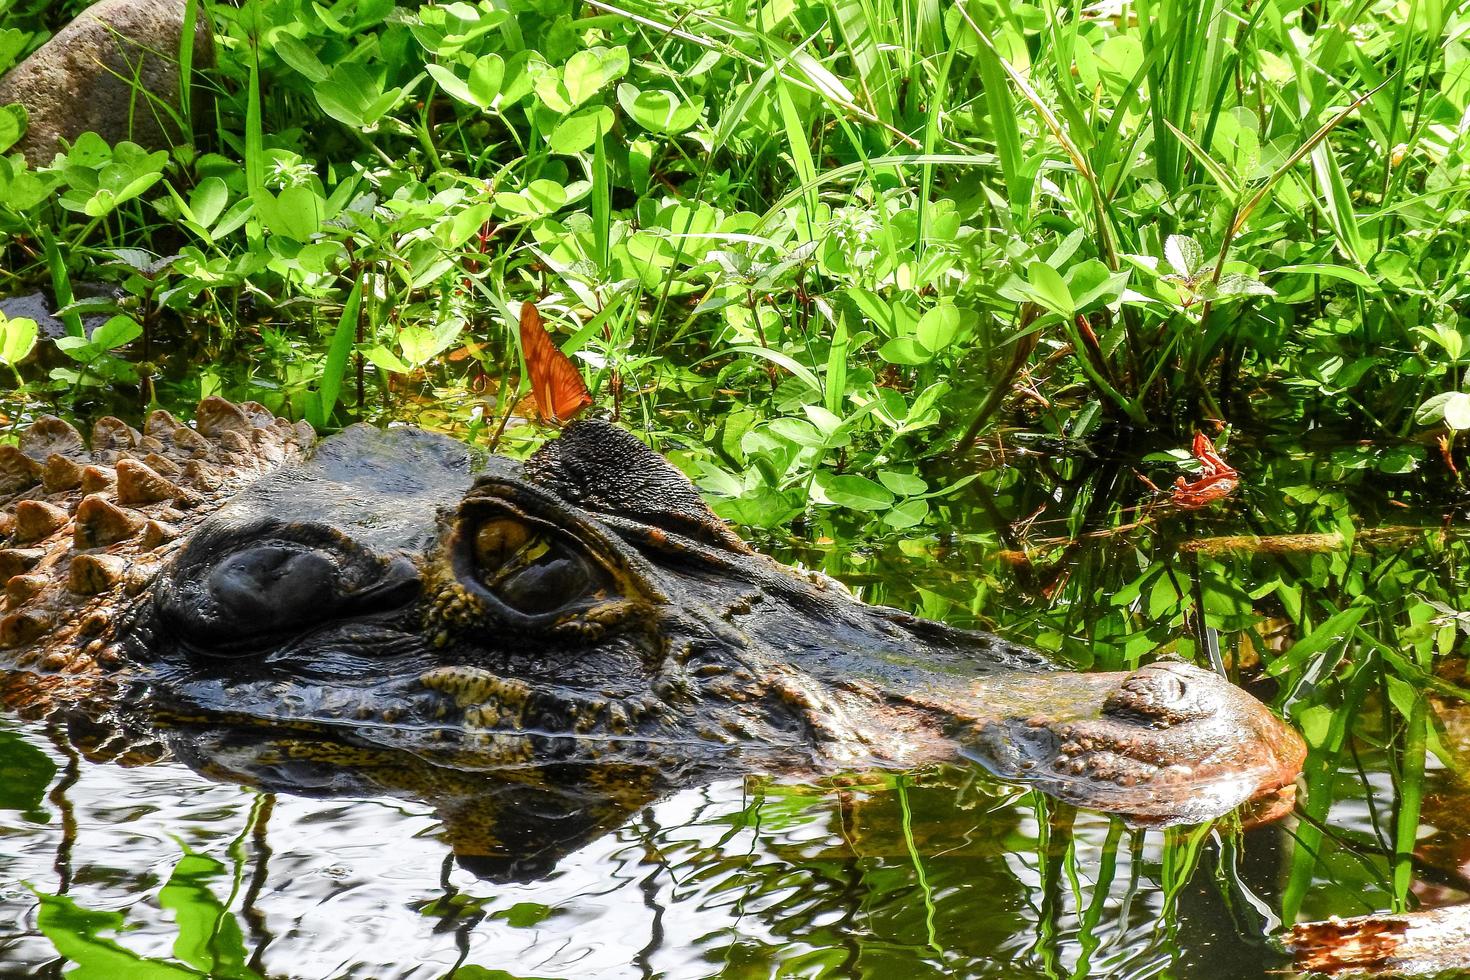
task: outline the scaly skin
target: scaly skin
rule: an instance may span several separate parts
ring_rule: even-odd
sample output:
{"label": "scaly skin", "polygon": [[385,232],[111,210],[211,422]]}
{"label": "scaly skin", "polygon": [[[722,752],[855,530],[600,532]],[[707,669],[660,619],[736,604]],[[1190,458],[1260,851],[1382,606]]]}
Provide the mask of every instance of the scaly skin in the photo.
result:
{"label": "scaly skin", "polygon": [[163,561],[187,533],[231,495],[300,454],[315,438],[309,426],[277,419],[257,403],[234,404],[212,397],[199,405],[195,428],[187,427],[165,411],[151,413],[142,433],[111,417],[95,424],[89,448],[75,428],[54,417],[44,417],[22,432],[17,445],[0,445],[0,582],[5,583],[6,601],[0,620],[0,650],[8,667],[66,674],[94,674],[110,664],[99,663],[119,609],[148,588]]}
{"label": "scaly skin", "polygon": [[0,552],[0,573],[9,578],[0,642],[12,671],[0,698],[33,714],[84,701],[111,705],[112,724],[132,731],[186,732],[194,765],[279,789],[301,765],[362,767],[364,758],[427,758],[442,773],[491,773],[498,782],[558,793],[569,783],[622,787],[629,803],[719,775],[755,771],[801,774],[866,767],[907,767],[966,757],[1073,801],[1153,823],[1204,820],[1249,800],[1287,796],[1303,760],[1302,740],[1247,695],[1197,667],[1167,662],[1124,674],[1064,674],[1029,649],[856,601],[835,581],[789,569],[751,551],[707,509],[685,478],[626,432],[600,422],[576,423],[524,465],[502,457],[477,458],[454,440],[412,429],[351,428],[308,451],[311,435],[252,404],[237,407],[213,398],[201,405],[195,430],[157,412],[140,435],[113,419],[100,422],[89,451],[63,422],[43,420],[0,456],[0,485],[11,548]]}

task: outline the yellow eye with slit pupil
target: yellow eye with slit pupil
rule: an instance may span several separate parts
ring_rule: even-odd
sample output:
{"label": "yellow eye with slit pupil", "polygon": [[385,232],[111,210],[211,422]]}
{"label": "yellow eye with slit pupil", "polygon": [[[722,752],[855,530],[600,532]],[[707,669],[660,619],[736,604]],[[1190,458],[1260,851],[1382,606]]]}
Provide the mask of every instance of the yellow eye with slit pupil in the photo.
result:
{"label": "yellow eye with slit pupil", "polygon": [[529,617],[548,617],[606,599],[615,583],[588,544],[554,526],[515,513],[461,514],[461,524],[456,531],[453,561],[463,584],[482,593],[488,608]]}
{"label": "yellow eye with slit pupil", "polygon": [[486,521],[476,532],[474,544],[476,562],[481,570],[493,570],[505,566],[521,552],[533,537],[523,522],[505,518]]}

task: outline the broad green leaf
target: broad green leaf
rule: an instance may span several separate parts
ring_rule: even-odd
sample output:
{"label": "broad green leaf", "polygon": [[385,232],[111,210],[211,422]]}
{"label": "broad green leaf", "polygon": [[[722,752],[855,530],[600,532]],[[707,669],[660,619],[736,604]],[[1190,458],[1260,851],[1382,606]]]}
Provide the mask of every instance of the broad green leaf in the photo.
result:
{"label": "broad green leaf", "polygon": [[483,109],[488,107],[488,103],[482,103],[472,92],[468,84],[457,76],[447,67],[437,64],[430,64],[425,66],[427,72],[443,91],[455,99]]}
{"label": "broad green leaf", "polygon": [[584,49],[573,54],[566,64],[562,72],[562,80],[569,104],[568,108],[576,108],[596,94],[607,81],[604,71],[603,60],[596,51]]}
{"label": "broad green leaf", "polygon": [[405,358],[414,365],[423,365],[445,349],[456,340],[463,325],[457,321],[446,321],[437,329],[419,326],[405,326],[400,332],[398,340]]}
{"label": "broad green leaf", "polygon": [[1445,404],[1443,415],[1445,424],[1450,428],[1457,431],[1462,431],[1470,428],[1470,394],[1462,392],[1456,392]]}
{"label": "broad green leaf", "polygon": [[815,475],[815,482],[827,499],[836,505],[859,511],[876,511],[892,507],[894,500],[894,494],[879,483],[857,474],[835,474],[822,469]]}
{"label": "broad green leaf", "polygon": [[839,417],[822,406],[809,404],[802,407],[812,423],[822,432],[823,436],[829,439],[841,428],[843,420]]}
{"label": "broad green leaf", "polygon": [[880,357],[890,363],[910,366],[924,364],[932,360],[934,355],[913,337],[899,337],[888,341],[881,346],[878,352]]}
{"label": "broad green leaf", "polygon": [[942,302],[925,312],[919,320],[915,330],[915,338],[928,352],[937,353],[949,347],[958,337],[962,328],[962,318],[960,310],[949,302]]}
{"label": "broad green leaf", "polygon": [[335,9],[327,7],[321,3],[314,0],[311,6],[323,23],[330,29],[339,34],[347,34],[351,32],[351,26],[343,21],[338,17]]}
{"label": "broad green leaf", "polygon": [[81,211],[90,217],[97,218],[103,217],[112,212],[120,202],[115,192],[108,188],[99,188],[83,205]]}
{"label": "broad green leaf", "polygon": [[916,475],[887,470],[880,470],[877,474],[879,481],[896,495],[909,496],[926,493],[928,489],[928,485],[924,479]]}
{"label": "broad green leaf", "polygon": [[1377,469],[1381,472],[1391,474],[1405,474],[1415,470],[1424,456],[1424,450],[1416,446],[1393,447],[1384,453],[1377,463]]}
{"label": "broad green leaf", "polygon": [[272,42],[272,48],[288,65],[314,83],[322,83],[332,74],[312,50],[300,39],[289,35],[277,34]]}
{"label": "broad green leaf", "polygon": [[811,423],[804,420],[787,417],[773,419],[769,424],[768,429],[781,438],[798,445],[813,448],[820,448],[826,446],[826,437]]}
{"label": "broad green leaf", "polygon": [[128,181],[116,192],[114,206],[120,205],[140,195],[162,178],[162,171],[157,171],[141,174]]}
{"label": "broad green leaf", "polygon": [[536,216],[554,213],[566,204],[568,198],[566,190],[562,184],[546,179],[538,179],[532,181],[526,188],[519,192],[502,192],[495,194],[494,204],[515,215]]}
{"label": "broad green leaf", "polygon": [[613,127],[614,115],[608,107],[599,105],[583,109],[561,120],[552,131],[548,142],[552,152],[560,154],[573,154],[588,149],[597,138],[599,133],[606,133]]}
{"label": "broad green leaf", "polygon": [[198,223],[207,228],[213,225],[229,201],[229,188],[221,178],[214,176],[203,178],[190,195],[189,207]]}
{"label": "broad green leaf", "polygon": [[703,109],[703,99],[698,97],[687,100],[681,99],[676,93],[665,90],[640,90],[635,86],[625,83],[618,87],[617,96],[620,105],[640,126],[649,131],[669,135],[676,135],[687,130],[699,119]]}
{"label": "broad green leaf", "polygon": [[0,311],[0,362],[14,366],[26,357],[34,347],[38,334],[38,326],[35,320],[22,317],[8,318]]}
{"label": "broad green leaf", "polygon": [[803,507],[793,499],[793,495],[780,492],[770,487],[761,487],[737,498],[714,501],[711,506],[717,515],[734,523],[759,528],[770,528],[784,524],[802,511]]}
{"label": "broad green leaf", "polygon": [[113,350],[121,347],[142,335],[142,327],[131,316],[120,314],[110,318],[92,334],[89,345],[99,351]]}
{"label": "broad green leaf", "polygon": [[5,72],[25,50],[32,38],[32,33],[16,28],[0,29],[0,75]]}
{"label": "broad green leaf", "polygon": [[412,366],[383,345],[376,345],[363,351],[363,357],[381,370],[391,374],[407,374],[413,370]]}
{"label": "broad green leaf", "polygon": [[1071,317],[1075,310],[1073,299],[1066,284],[1057,270],[1043,262],[1033,260],[1028,267],[1028,282],[1037,301],[1052,312],[1065,317]]}
{"label": "broad green leaf", "polygon": [[1441,393],[1426,400],[1415,413],[1415,421],[1422,425],[1434,425],[1442,423],[1452,430],[1459,431],[1470,429],[1470,394],[1454,391]]}
{"label": "broad green leaf", "polygon": [[376,121],[381,112],[374,114],[376,105],[383,93],[378,81],[362,65],[345,62],[333,67],[329,78],[315,87],[316,98],[323,111],[333,118],[355,128],[364,128]]}
{"label": "broad green leaf", "polygon": [[452,218],[448,225],[447,232],[442,240],[445,247],[452,250],[458,248],[475,236],[490,217],[493,206],[488,202],[481,202],[470,206],[461,211]]}
{"label": "broad green leaf", "polygon": [[305,243],[321,230],[324,214],[324,202],[319,193],[310,185],[295,185],[282,189],[278,196],[263,189],[254,198],[257,212],[269,231]]}
{"label": "broad green leaf", "polygon": [[929,514],[930,504],[926,499],[912,499],[900,501],[883,515],[883,523],[898,530],[916,526],[922,523]]}
{"label": "broad green leaf", "polygon": [[483,108],[492,106],[500,94],[505,75],[505,61],[497,54],[492,53],[480,57],[471,68],[468,81],[468,88],[475,101]]}
{"label": "broad green leaf", "polygon": [[1226,298],[1246,296],[1268,296],[1275,295],[1275,291],[1256,277],[1240,274],[1228,274],[1221,277],[1218,283],[1211,287],[1207,281],[1203,291],[1206,296],[1213,298]]}
{"label": "broad green leaf", "polygon": [[25,107],[18,102],[0,107],[0,153],[6,152],[19,140],[26,130],[28,122],[28,117]]}
{"label": "broad green leaf", "polygon": [[101,136],[93,132],[89,131],[80,135],[73,143],[70,151],[66,156],[67,167],[77,167],[99,169],[113,158],[113,150]]}
{"label": "broad green leaf", "polygon": [[1191,237],[1177,234],[1168,236],[1165,245],[1165,257],[1177,274],[1187,279],[1193,279],[1202,268],[1205,260],[1205,253],[1197,241]]}

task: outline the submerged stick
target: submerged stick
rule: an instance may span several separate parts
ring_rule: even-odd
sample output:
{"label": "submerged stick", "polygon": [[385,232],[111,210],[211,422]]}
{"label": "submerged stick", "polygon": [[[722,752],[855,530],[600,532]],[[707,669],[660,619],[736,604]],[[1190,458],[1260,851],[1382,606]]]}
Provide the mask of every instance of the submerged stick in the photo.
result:
{"label": "submerged stick", "polygon": [[1284,937],[1285,946],[1294,954],[1294,968],[1313,973],[1368,975],[1431,975],[1470,970],[1470,904],[1401,914],[1376,914],[1295,925]]}
{"label": "submerged stick", "polygon": [[[1179,544],[1178,552],[1214,556],[1243,553],[1248,554],[1330,553],[1344,550],[1348,544],[1347,536],[1340,532],[1331,532],[1276,535],[1231,535],[1188,540]],[[1386,526],[1359,530],[1354,534],[1354,543],[1379,546],[1405,543],[1428,533],[1445,532],[1443,527]]]}

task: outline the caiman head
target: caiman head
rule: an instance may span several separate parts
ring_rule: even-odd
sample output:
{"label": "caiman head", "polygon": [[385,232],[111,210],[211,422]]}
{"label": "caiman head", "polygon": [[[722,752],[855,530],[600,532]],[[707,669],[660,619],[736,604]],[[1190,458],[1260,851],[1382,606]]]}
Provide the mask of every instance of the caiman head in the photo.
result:
{"label": "caiman head", "polygon": [[1202,819],[1291,785],[1301,765],[1302,742],[1259,703],[1210,673],[1180,664],[1155,665],[1129,674],[1064,674],[1026,648],[859,602],[829,578],[793,570],[751,551],[712,514],[683,475],[627,432],[599,421],[575,423],[523,464],[501,456],[476,457],[457,441],[415,429],[353,427],[307,451],[308,435],[259,408],[209,401],[195,430],[156,414],[142,434],[108,421],[85,461],[76,435],[54,419],[0,454],[0,473],[10,472],[10,549],[0,555],[10,585],[0,636],[13,664],[32,674],[106,672],[134,686],[130,699],[173,725],[261,726],[343,744],[411,751],[446,764],[533,782],[573,770],[623,780],[635,769],[671,784],[742,771],[801,773],[865,766],[908,766],[967,756],[1072,800],[1158,822]]}

